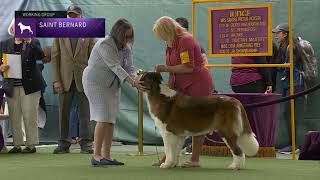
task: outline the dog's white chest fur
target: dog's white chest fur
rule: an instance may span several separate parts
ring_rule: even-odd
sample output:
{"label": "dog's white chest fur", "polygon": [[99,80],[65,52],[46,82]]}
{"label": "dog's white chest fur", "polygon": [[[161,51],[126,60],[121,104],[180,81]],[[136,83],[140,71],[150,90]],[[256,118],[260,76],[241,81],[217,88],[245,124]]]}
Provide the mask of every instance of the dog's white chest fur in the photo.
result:
{"label": "dog's white chest fur", "polygon": [[[156,126],[159,130],[161,134],[165,132],[166,130],[166,126],[168,125],[164,123],[152,113],[151,108],[151,107],[150,103],[146,94],[144,95],[148,106],[149,112],[149,113],[151,117],[154,121]],[[161,94],[163,94],[169,97],[170,97],[174,96],[177,92],[169,88],[168,85],[164,84],[160,84],[161,92]]]}
{"label": "dog's white chest fur", "polygon": [[146,100],[149,112],[150,115],[153,120],[154,120],[155,124],[155,125],[159,130],[161,134],[161,136],[163,132],[167,130],[166,129],[167,124],[163,123],[160,119],[153,114],[151,110],[151,106],[149,101],[147,95],[144,95]]}

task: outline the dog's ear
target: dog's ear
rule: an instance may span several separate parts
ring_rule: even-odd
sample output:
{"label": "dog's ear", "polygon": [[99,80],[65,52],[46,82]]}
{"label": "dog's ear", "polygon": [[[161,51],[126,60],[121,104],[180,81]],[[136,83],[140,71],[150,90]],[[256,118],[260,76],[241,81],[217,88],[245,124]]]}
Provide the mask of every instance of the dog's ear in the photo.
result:
{"label": "dog's ear", "polygon": [[144,81],[150,79],[151,81],[152,77],[152,72],[150,75],[150,71],[146,71],[142,73],[142,76],[141,74],[139,80],[142,81]]}
{"label": "dog's ear", "polygon": [[155,82],[159,84],[163,81],[163,79],[160,73],[156,72],[144,72],[142,76],[140,78],[141,81],[150,81]]}
{"label": "dog's ear", "polygon": [[164,80],[163,79],[160,73],[158,72],[154,72],[154,81],[158,83],[158,84],[162,84],[160,83]]}

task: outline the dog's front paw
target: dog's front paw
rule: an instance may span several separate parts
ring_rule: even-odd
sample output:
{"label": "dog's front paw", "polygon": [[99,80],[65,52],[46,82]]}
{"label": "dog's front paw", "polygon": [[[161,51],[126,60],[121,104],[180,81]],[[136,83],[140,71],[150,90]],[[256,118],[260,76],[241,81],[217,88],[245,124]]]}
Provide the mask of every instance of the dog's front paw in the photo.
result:
{"label": "dog's front paw", "polygon": [[168,162],[170,163],[166,162],[164,164],[163,162],[160,166],[160,168],[165,168],[166,169],[176,167],[177,164],[173,162]]}
{"label": "dog's front paw", "polygon": [[243,169],[244,168],[244,164],[242,163],[236,163],[234,162],[228,166],[228,169],[237,170]]}
{"label": "dog's front paw", "polygon": [[239,165],[235,164],[237,163],[233,163],[229,165],[228,168],[229,169],[235,170],[239,170],[240,169]]}
{"label": "dog's front paw", "polygon": [[170,165],[165,163],[162,163],[160,166],[160,168],[166,168],[164,169],[170,168]]}

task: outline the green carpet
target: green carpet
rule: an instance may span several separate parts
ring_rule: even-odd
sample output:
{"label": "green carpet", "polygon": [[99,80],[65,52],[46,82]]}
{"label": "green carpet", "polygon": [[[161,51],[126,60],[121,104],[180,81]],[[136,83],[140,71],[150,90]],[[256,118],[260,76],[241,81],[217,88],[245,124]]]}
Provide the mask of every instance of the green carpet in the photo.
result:
{"label": "green carpet", "polygon": [[[35,154],[25,155],[20,154],[16,155],[6,154],[0,154],[0,180],[35,180],[39,179],[52,180],[87,180],[91,179],[98,180],[143,180],[148,179],[152,180],[177,179],[186,180],[190,179],[197,180],[207,179],[214,180],[258,180],[262,179],[269,180],[295,180],[299,179],[308,180],[316,180],[320,178],[320,161],[315,161],[281,160],[272,159],[252,158],[248,158],[246,169],[237,171],[229,170],[225,168],[232,161],[231,157],[215,157],[201,156],[202,168],[184,169],[185,168],[161,169],[151,166],[152,162],[157,159],[157,155],[131,156],[123,152],[114,152],[113,157],[126,163],[125,166],[111,167],[93,167],[89,164],[91,156],[80,154],[74,149],[71,154],[56,155],[52,154],[52,148],[39,148],[39,152]],[[183,156],[179,159],[183,161],[187,160],[189,156]]]}

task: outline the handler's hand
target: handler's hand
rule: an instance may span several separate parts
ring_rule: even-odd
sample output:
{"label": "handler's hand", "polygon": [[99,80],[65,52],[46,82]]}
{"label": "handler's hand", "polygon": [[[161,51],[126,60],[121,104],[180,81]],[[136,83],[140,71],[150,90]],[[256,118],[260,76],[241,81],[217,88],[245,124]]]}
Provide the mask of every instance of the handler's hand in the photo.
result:
{"label": "handler's hand", "polygon": [[155,71],[158,72],[167,72],[168,71],[168,67],[165,65],[156,65],[155,67]]}

